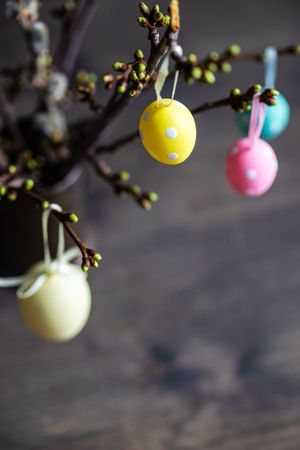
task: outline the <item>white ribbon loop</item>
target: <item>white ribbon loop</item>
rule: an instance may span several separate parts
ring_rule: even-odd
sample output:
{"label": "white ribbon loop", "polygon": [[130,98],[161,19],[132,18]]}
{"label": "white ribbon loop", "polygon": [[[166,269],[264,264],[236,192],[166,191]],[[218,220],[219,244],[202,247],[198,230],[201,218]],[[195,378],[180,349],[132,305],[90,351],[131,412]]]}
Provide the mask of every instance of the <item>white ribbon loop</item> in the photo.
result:
{"label": "white ribbon loop", "polygon": [[58,204],[52,203],[47,210],[43,211],[42,216],[42,229],[44,253],[44,260],[39,271],[33,274],[29,274],[17,277],[7,278],[0,278],[0,287],[13,287],[20,286],[17,292],[17,297],[20,299],[26,299],[37,293],[46,281],[50,274],[59,272],[69,276],[74,274],[78,275],[78,268],[67,264],[80,255],[80,251],[77,247],[73,247],[65,251],[65,244],[63,224],[60,221],[58,232],[58,241],[56,258],[52,260],[49,247],[48,229],[48,225],[51,212],[54,211],[62,212],[62,208]]}
{"label": "white ribbon loop", "polygon": [[[167,78],[169,75],[169,65],[170,59],[169,54],[167,54],[161,65],[154,87],[157,99],[157,102],[161,102],[163,100],[161,94],[162,91]],[[178,80],[179,74],[179,73],[178,69],[175,73],[174,82],[172,91],[171,100],[173,100],[175,95]]]}

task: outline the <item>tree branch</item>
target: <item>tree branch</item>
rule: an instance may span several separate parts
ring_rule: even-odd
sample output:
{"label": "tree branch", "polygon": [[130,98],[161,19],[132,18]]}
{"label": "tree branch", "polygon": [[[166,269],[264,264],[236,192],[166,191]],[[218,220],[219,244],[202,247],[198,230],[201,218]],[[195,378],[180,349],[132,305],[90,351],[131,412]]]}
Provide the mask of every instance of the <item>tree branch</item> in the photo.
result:
{"label": "tree branch", "polygon": [[107,145],[101,145],[97,147],[96,152],[97,154],[104,153],[113,153],[119,149],[120,148],[130,143],[139,137],[139,131],[137,130],[124,136]]}
{"label": "tree branch", "polygon": [[[78,248],[80,249],[82,256],[82,269],[86,272],[91,267],[98,267],[98,261],[102,258],[95,250],[87,248],[87,247],[82,241],[76,233],[70,224],[70,223],[78,221],[77,217],[72,213],[60,212],[52,209],[52,212],[59,222],[63,224],[64,228]],[[32,199],[42,210],[47,208],[49,204],[43,197],[35,192],[22,189],[22,192]]]}
{"label": "tree branch", "polygon": [[[250,107],[250,103],[255,93],[259,92],[261,89],[261,85],[255,85],[242,94],[239,89],[233,89],[228,97],[212,102],[206,102],[199,106],[191,110],[192,114],[195,115],[214,109],[221,107],[229,106],[236,111],[241,112]],[[99,145],[95,150],[95,154],[108,153],[112,153],[121,148],[121,147],[130,143],[139,137],[139,129],[118,139],[107,145]],[[270,106],[275,105],[276,101],[275,97],[278,92],[270,89],[265,89],[261,94],[260,101]]]}
{"label": "tree branch", "polygon": [[105,161],[101,159],[97,159],[96,154],[89,154],[87,158],[89,162],[95,170],[98,175],[106,182],[111,185],[114,191],[118,196],[122,196],[129,195],[136,201],[138,205],[147,210],[151,209],[152,203],[158,200],[158,195],[153,192],[142,191],[138,185],[134,184],[128,184],[127,182],[130,177],[129,173],[125,171],[122,171],[114,173],[109,165]]}
{"label": "tree branch", "polygon": [[[10,201],[16,201],[19,195],[25,195],[31,199],[41,210],[49,209],[49,202],[40,194],[32,190],[33,184],[32,179],[30,185],[25,176],[20,176],[18,171],[15,175],[8,172],[6,178],[2,176],[1,178],[0,193],[0,198],[6,198]],[[86,272],[91,267],[98,267],[98,261],[102,258],[95,250],[88,248],[79,237],[72,227],[70,223],[77,223],[79,218],[73,213],[68,213],[64,211],[60,212],[56,210],[52,210],[53,215],[57,218],[57,220],[63,224],[64,228],[81,252],[82,256],[82,269]]]}
{"label": "tree branch", "polygon": [[62,71],[70,78],[72,75],[85,33],[100,3],[99,0],[86,0],[81,9],[77,6],[75,15],[63,32],[55,62],[60,70]]}
{"label": "tree branch", "polygon": [[[264,58],[264,49],[263,51],[257,52],[241,52],[240,54],[236,55],[228,55],[224,54],[223,58],[227,60],[244,61],[255,61],[262,62]],[[277,48],[277,52],[279,56],[293,55],[298,54],[300,53],[300,50],[299,45],[288,45],[290,46],[279,47]]]}
{"label": "tree branch", "polygon": [[[171,57],[174,59],[176,70],[180,70],[184,76],[186,81],[191,83],[194,81],[198,81],[209,84],[213,84],[215,81],[215,73],[218,72],[229,73],[232,69],[230,62],[249,61],[253,61],[262,62],[264,59],[264,51],[256,52],[242,52],[240,47],[237,45],[231,45],[221,54],[214,51],[204,58],[203,59],[199,58],[194,54],[187,56],[183,56],[176,51],[171,53]],[[290,45],[283,47],[277,48],[278,56],[291,55],[300,55],[300,45]]]}

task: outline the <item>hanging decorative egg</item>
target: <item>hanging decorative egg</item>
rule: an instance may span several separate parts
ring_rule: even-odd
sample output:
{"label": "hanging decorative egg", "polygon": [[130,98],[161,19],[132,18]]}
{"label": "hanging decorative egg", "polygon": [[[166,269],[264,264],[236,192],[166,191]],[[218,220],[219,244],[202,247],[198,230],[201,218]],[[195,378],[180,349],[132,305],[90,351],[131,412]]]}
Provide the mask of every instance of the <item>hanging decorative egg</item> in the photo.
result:
{"label": "hanging decorative egg", "polygon": [[139,126],[140,136],[144,147],[152,157],[162,163],[172,165],[180,164],[189,157],[194,148],[196,140],[196,125],[193,116],[187,107],[178,101],[170,99],[163,99],[160,101],[153,101],[143,112],[140,119]]}
{"label": "hanging decorative egg", "polygon": [[[286,98],[280,93],[276,98],[277,104],[273,106],[267,108],[265,120],[261,135],[262,139],[271,140],[275,139],[283,133],[287,127],[289,123],[290,119],[290,107],[288,102]],[[247,135],[249,126],[251,111],[244,111],[244,112],[236,114],[236,121],[238,125],[241,130],[243,135]]]}
{"label": "hanging decorative egg", "polygon": [[251,140],[247,137],[239,140],[228,150],[226,161],[226,176],[229,183],[236,192],[244,196],[251,197],[258,197],[262,195],[270,189],[274,182],[278,171],[278,161],[275,153],[272,147],[265,141],[261,139],[256,139],[251,146]]}
{"label": "hanging decorative egg", "polygon": [[[45,275],[42,285],[35,293],[27,298],[19,299],[19,304],[22,315],[26,323],[33,332],[41,338],[49,341],[60,342],[69,341],[80,333],[85,325],[90,314],[91,306],[91,292],[85,274],[77,266],[67,263],[61,263],[59,270]],[[45,263],[40,261],[29,270],[29,274],[34,275],[40,273]]]}

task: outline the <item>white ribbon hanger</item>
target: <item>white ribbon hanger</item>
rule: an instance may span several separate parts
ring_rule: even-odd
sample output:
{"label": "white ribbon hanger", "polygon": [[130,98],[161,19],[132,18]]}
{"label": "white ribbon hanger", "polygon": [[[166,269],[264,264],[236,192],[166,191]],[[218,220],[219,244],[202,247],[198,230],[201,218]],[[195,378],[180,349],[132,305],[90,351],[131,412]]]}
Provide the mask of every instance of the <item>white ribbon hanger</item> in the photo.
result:
{"label": "white ribbon hanger", "polygon": [[[17,297],[20,299],[26,299],[36,294],[46,281],[50,274],[57,273],[57,272],[67,276],[78,275],[79,271],[78,266],[66,265],[81,254],[77,247],[73,247],[65,251],[65,242],[63,225],[60,221],[58,232],[58,241],[56,258],[52,259],[50,254],[48,232],[48,223],[51,212],[55,210],[62,213],[62,209],[58,204],[52,203],[47,210],[43,211],[42,216],[42,232],[43,236],[44,258],[41,268],[36,274],[26,274],[22,276],[7,278],[0,278],[0,288],[20,286],[17,291]],[[83,277],[87,276],[82,273]]]}

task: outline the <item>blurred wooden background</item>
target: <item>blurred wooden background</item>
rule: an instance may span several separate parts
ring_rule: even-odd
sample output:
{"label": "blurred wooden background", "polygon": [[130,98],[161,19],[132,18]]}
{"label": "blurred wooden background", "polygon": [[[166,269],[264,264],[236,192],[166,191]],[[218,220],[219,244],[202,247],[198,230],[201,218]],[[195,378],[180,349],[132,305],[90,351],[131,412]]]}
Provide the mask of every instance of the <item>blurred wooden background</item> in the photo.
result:
{"label": "blurred wooden background", "polygon": [[[240,198],[228,188],[223,174],[225,150],[237,137],[232,111],[221,109],[198,117],[198,143],[192,157],[181,167],[163,167],[149,157],[138,142],[108,159],[115,169],[127,168],[136,182],[159,193],[162,200],[150,212],[140,211],[130,199],[121,201],[99,179],[83,176],[81,184],[86,193],[87,218],[90,222],[87,238],[104,254],[103,267],[89,276],[94,296],[93,314],[83,334],[71,343],[63,345],[46,344],[33,337],[21,321],[13,292],[1,291],[0,340],[0,449],[8,450],[300,450],[300,169],[299,127],[300,115],[300,59],[295,57],[281,58],[278,87],[288,98],[293,110],[292,122],[286,134],[274,143],[280,164],[278,179],[272,190],[264,197],[254,201]],[[221,50],[228,44],[237,42],[245,49],[261,49],[270,44],[281,45],[300,42],[299,23],[300,3],[292,0],[242,2],[237,0],[202,2],[191,0],[182,4],[182,22],[181,44],[187,52],[194,51],[202,55],[211,50]],[[86,38],[78,66],[104,73],[116,59],[130,60],[135,47],[148,48],[143,29],[135,25],[138,13],[135,1],[110,0],[102,2]],[[239,63],[231,76],[220,76],[215,87],[196,86],[189,88],[180,83],[176,97],[191,107],[226,95],[232,87],[246,88],[263,80],[263,67],[255,63]],[[1,1],[0,54],[2,65],[16,65],[24,60],[24,45],[13,22],[4,20]],[[107,140],[136,127],[140,112],[153,97],[153,91],[135,103],[106,133]],[[46,4],[46,10],[61,2],[54,0]],[[22,106],[25,110],[31,105],[25,98]],[[51,26],[57,35],[56,23],[51,19]]]}

